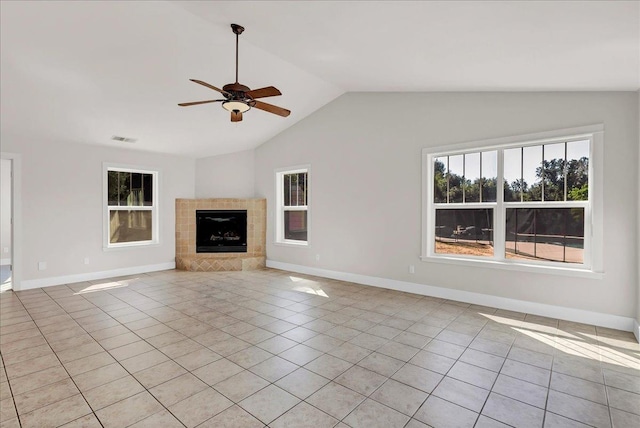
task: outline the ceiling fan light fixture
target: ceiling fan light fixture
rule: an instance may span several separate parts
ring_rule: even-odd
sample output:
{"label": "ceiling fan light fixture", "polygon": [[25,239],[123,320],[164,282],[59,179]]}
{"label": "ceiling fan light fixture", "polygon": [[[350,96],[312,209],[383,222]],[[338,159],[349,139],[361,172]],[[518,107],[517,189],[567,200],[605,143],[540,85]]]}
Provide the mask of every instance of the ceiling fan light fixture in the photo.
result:
{"label": "ceiling fan light fixture", "polygon": [[222,107],[228,111],[230,112],[237,111],[243,113],[249,110],[250,106],[246,103],[241,101],[233,100],[231,101],[226,101],[222,103]]}

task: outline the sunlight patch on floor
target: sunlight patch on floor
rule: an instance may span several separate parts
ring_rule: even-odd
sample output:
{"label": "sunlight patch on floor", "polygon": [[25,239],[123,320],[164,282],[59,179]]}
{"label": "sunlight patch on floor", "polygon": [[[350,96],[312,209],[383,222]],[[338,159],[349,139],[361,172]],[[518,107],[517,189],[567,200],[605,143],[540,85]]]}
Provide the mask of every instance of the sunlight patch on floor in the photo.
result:
{"label": "sunlight patch on floor", "polygon": [[[298,285],[300,286],[293,287],[292,290],[302,292],[319,296],[327,298],[329,297],[320,287],[314,288],[309,285]],[[292,282],[297,283],[314,284],[318,284],[318,282],[304,278],[293,276],[289,276],[289,278]]]}
{"label": "sunlight patch on floor", "polygon": [[597,344],[586,342],[580,339],[576,339],[556,338],[556,348],[566,354],[584,357],[594,360],[600,360],[600,350]]}
{"label": "sunlight patch on floor", "polygon": [[562,329],[547,325],[478,312],[478,314],[496,323],[508,326],[515,331],[536,341],[546,345],[564,354],[583,358],[594,361],[602,361],[616,365],[630,367],[637,367],[640,352],[635,352],[637,344],[617,338],[602,336],[588,332],[579,326],[575,329],[569,328]]}
{"label": "sunlight patch on floor", "polygon": [[293,282],[300,282],[307,281],[307,279],[294,276],[289,276],[289,279]]}
{"label": "sunlight patch on floor", "polygon": [[327,298],[330,297],[321,289],[315,289],[308,287],[300,286],[302,287],[294,287],[293,290],[315,295]]}
{"label": "sunlight patch on floor", "polygon": [[73,294],[76,294],[74,295],[89,293],[102,291],[119,288],[127,287],[129,284],[125,282],[105,282],[103,283],[93,284]]}
{"label": "sunlight patch on floor", "polygon": [[478,314],[490,320],[500,324],[511,326],[518,326],[522,325],[523,321],[521,320],[513,319],[494,315],[481,313]]}
{"label": "sunlight patch on floor", "polygon": [[607,363],[621,365],[636,368],[636,369],[640,368],[640,352],[636,351],[634,352],[630,352],[631,355],[624,353],[608,347],[600,347],[602,361],[607,362]]}

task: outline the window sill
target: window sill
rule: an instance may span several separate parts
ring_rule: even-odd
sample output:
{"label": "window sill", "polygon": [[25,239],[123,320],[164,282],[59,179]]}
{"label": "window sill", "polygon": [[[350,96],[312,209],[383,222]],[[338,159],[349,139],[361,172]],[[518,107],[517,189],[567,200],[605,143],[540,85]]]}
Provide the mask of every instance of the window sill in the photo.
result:
{"label": "window sill", "polygon": [[146,242],[142,243],[134,243],[125,245],[117,246],[103,246],[103,251],[108,252],[113,251],[117,251],[133,249],[137,249],[147,247],[151,247],[158,246],[161,244],[158,242]]}
{"label": "window sill", "polygon": [[577,268],[548,266],[544,266],[522,263],[517,263],[492,260],[485,260],[461,258],[445,256],[421,256],[420,259],[425,262],[448,264],[465,266],[508,270],[522,272],[527,272],[554,275],[595,279],[600,279],[604,278],[604,272],[596,272],[585,269]]}
{"label": "window sill", "polygon": [[279,246],[290,247],[299,247],[297,248],[304,247],[308,247],[309,245],[308,241],[302,241],[298,242],[292,241],[277,241],[272,244]]}

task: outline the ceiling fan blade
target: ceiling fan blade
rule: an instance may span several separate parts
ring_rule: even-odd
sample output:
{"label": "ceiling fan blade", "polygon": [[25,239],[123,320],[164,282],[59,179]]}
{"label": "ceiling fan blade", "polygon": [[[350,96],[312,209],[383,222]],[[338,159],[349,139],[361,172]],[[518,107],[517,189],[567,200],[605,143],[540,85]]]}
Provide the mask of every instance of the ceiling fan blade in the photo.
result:
{"label": "ceiling fan blade", "polygon": [[226,96],[230,96],[232,95],[225,91],[207,83],[203,81],[195,79],[188,79],[191,80],[191,81],[209,88],[221,93]]}
{"label": "ceiling fan blade", "polygon": [[282,95],[280,91],[276,88],[272,86],[261,88],[249,91],[244,94],[254,99],[261,98],[276,96]]}
{"label": "ceiling fan blade", "polygon": [[291,112],[289,110],[270,104],[259,101],[253,101],[249,104],[256,108],[267,112],[275,114],[280,116],[285,117],[289,116]]}
{"label": "ceiling fan blade", "polygon": [[193,102],[179,103],[178,105],[183,107],[185,106],[189,106],[202,104],[209,103],[224,101],[226,101],[222,99],[217,99],[219,100],[212,100]]}
{"label": "ceiling fan blade", "polygon": [[243,117],[243,113],[237,110],[235,110],[231,112],[231,122],[238,122],[242,121]]}

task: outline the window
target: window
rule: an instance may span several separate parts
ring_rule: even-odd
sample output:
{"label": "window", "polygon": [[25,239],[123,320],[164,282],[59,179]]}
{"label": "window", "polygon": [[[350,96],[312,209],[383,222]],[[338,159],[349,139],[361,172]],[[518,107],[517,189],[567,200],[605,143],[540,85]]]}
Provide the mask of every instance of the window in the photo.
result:
{"label": "window", "polygon": [[105,177],[105,227],[104,248],[126,247],[158,243],[158,214],[157,210],[158,172],[154,171],[105,165],[104,169]]}
{"label": "window", "polygon": [[309,214],[308,210],[309,202],[309,166],[276,171],[276,196],[277,200],[276,231],[276,242],[284,244],[303,245],[308,245],[308,230]]}
{"label": "window", "polygon": [[[471,144],[458,146],[448,151],[424,151],[425,189],[424,196],[425,220],[425,234],[423,240],[423,259],[450,259],[484,261],[501,264],[593,270],[594,266],[592,236],[594,209],[592,186],[594,182],[592,157],[596,143],[602,136],[601,127],[590,127],[591,132],[561,135],[535,139],[530,136],[511,138],[501,144]],[[602,227],[596,226],[599,235]]]}

